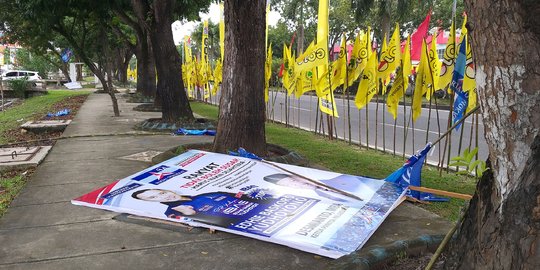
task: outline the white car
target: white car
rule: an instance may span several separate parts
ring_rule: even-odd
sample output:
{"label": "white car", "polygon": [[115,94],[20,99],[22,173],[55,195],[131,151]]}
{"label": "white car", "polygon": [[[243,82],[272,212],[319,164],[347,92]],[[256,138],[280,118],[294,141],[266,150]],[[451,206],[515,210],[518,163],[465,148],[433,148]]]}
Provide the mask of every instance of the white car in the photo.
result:
{"label": "white car", "polygon": [[1,73],[2,80],[11,80],[27,78],[28,81],[41,81],[42,79],[39,75],[39,73],[35,71],[15,70],[7,70]]}

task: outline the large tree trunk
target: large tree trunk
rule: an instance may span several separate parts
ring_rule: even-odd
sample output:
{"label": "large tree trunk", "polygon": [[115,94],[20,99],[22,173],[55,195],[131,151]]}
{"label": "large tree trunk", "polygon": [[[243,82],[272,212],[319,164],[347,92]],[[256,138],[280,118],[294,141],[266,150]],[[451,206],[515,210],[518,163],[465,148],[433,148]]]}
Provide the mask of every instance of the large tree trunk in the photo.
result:
{"label": "large tree trunk", "polygon": [[540,19],[537,15],[540,8],[538,1],[499,0],[470,0],[465,2],[470,15],[468,21],[474,26],[471,39],[476,59],[478,92],[484,121],[485,134],[489,148],[492,171],[478,183],[477,190],[467,211],[456,240],[450,248],[445,267],[451,269],[540,269],[540,118]]}
{"label": "large tree trunk", "polygon": [[128,47],[122,47],[124,48],[119,48],[115,51],[117,51],[115,59],[116,60],[115,64],[116,74],[117,80],[121,83],[126,84],[127,82],[127,69],[129,65],[129,63],[134,53],[133,50]]}
{"label": "large tree trunk", "polygon": [[153,52],[150,45],[150,40],[145,33],[144,37],[139,37],[138,35],[138,40],[136,48],[137,66],[137,92],[147,97],[156,97],[156,76],[155,69],[156,69]]}
{"label": "large tree trunk", "polygon": [[172,22],[172,13],[174,9],[175,1],[171,0],[155,1],[151,2],[142,0],[132,0],[133,7],[138,18],[146,20],[146,26],[149,32],[155,60],[158,80],[157,87],[161,99],[162,115],[162,121],[171,123],[181,121],[193,121],[194,119],[186,93],[184,89],[181,72],[181,60],[174,44],[171,26]]}
{"label": "large tree trunk", "polygon": [[265,0],[259,0],[245,1],[241,0],[229,0],[224,3],[225,26],[227,30],[225,36],[225,51],[222,88],[217,135],[214,142],[214,151],[223,152],[229,149],[235,149],[242,147],[259,155],[266,155],[265,126],[264,81],[265,43]]}

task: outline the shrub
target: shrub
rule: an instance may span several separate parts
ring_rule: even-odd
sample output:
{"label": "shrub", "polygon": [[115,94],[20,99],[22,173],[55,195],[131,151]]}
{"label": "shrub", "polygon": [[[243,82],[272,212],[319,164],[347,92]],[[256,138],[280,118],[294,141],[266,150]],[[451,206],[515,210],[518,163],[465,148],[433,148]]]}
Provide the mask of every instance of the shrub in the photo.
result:
{"label": "shrub", "polygon": [[21,98],[25,98],[25,94],[28,89],[30,85],[27,79],[23,78],[24,79],[17,79],[8,81],[8,83],[13,92],[15,97]]}

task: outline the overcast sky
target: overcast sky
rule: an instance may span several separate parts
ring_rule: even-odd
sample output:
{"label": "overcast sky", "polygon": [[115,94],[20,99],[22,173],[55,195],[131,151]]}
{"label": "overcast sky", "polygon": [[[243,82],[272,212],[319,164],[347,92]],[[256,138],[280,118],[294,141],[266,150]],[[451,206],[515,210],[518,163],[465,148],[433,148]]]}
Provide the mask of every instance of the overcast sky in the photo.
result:
{"label": "overcast sky", "polygon": [[[215,24],[219,23],[220,16],[219,5],[215,3],[212,3],[209,8],[209,12],[205,13],[199,12],[200,21],[198,22],[193,21],[185,22],[177,21],[172,24],[173,33],[174,41],[176,45],[181,43],[185,35],[189,35],[194,29],[197,24],[201,21],[208,19]],[[271,11],[268,18],[269,20],[269,25],[274,26],[276,25],[280,17],[279,13],[275,11]]]}

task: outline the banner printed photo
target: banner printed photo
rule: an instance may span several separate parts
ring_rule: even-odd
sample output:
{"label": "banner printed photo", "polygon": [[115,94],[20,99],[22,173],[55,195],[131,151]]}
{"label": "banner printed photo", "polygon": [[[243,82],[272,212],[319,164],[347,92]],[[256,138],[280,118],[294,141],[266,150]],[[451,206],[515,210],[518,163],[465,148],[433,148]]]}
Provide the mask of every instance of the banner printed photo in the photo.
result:
{"label": "banner printed photo", "polygon": [[185,223],[190,225],[210,228],[284,245],[331,258],[337,258],[350,253],[359,248],[364,244],[387,216],[403,200],[405,190],[398,185],[380,180],[282,164],[279,165],[298,174],[314,179],[326,185],[357,195],[361,201],[337,193],[258,161],[244,158],[195,150],[190,151],[72,200],[73,204]]}

